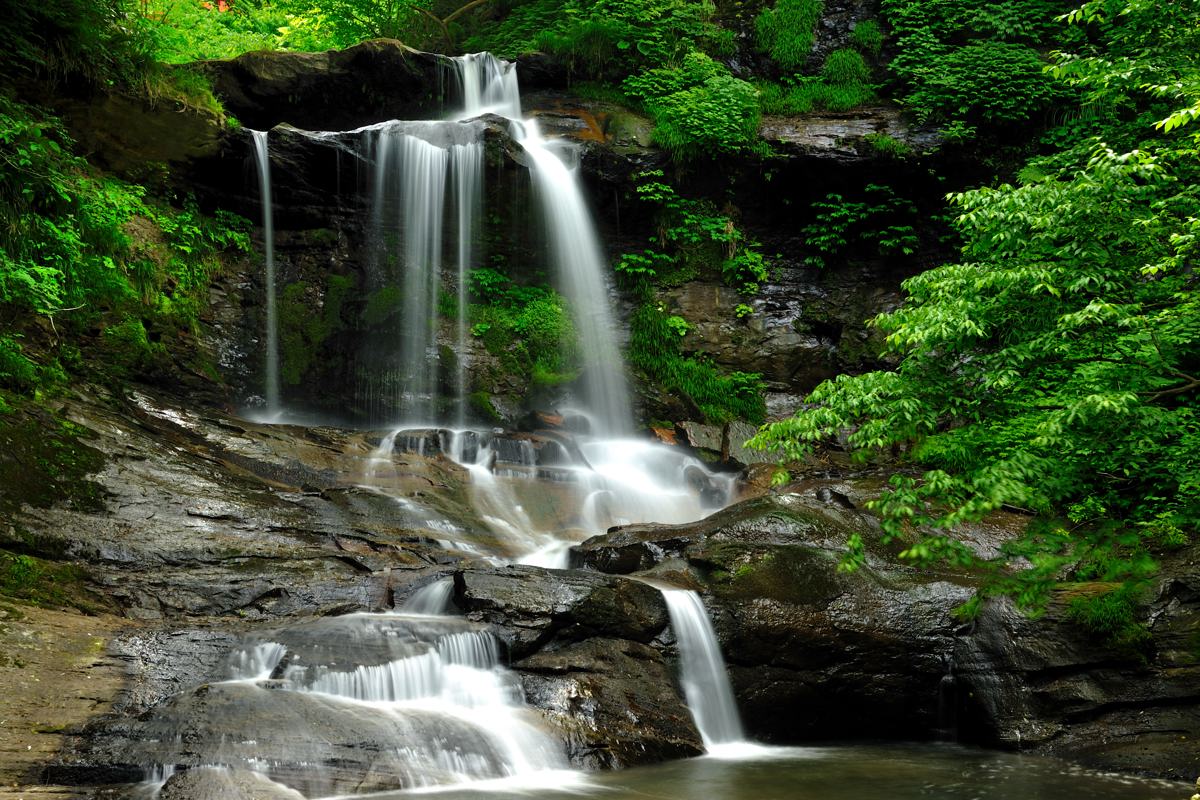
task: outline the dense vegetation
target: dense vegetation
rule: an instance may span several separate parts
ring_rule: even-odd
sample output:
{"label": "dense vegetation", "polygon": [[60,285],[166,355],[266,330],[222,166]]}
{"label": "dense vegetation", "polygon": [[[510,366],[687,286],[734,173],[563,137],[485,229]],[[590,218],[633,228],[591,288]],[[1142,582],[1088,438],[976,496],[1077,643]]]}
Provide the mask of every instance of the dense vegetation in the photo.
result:
{"label": "dense vegetation", "polygon": [[[487,0],[463,3],[420,0],[103,0],[14,5],[0,33],[0,246],[0,412],[16,419],[77,375],[152,378],[175,370],[210,371],[191,346],[208,284],[223,261],[247,249],[247,222],[223,214],[207,215],[165,181],[132,182],[102,172],[79,156],[65,126],[41,102],[108,91],[218,108],[200,76],[177,64],[258,49],[318,50],[384,35],[432,49],[549,54],[582,90],[642,110],[654,120],[654,137],[680,168],[718,157],[770,158],[757,133],[761,115],[846,110],[891,97],[999,176],[994,185],[951,196],[962,256],[907,281],[905,307],[876,319],[896,369],[840,378],[819,386],[796,417],[766,427],[755,442],[793,459],[818,446],[846,447],[862,458],[897,459],[907,468],[874,505],[909,558],[990,569],[988,592],[1008,592],[1035,608],[1064,580],[1080,585],[1079,619],[1116,637],[1137,640],[1132,610],[1158,555],[1193,540],[1200,517],[1200,433],[1196,417],[1200,370],[1195,275],[1200,219],[1197,125],[1200,112],[1200,9],[1197,2],[1022,0],[881,0],[880,20],[860,19],[834,40],[820,41],[821,0],[783,0],[745,5],[671,0]],[[655,232],[644,247],[619,259],[616,272],[638,304],[632,319],[630,363],[649,383],[686,399],[694,414],[715,423],[764,415],[759,375],[723,374],[688,344],[689,323],[658,301],[662,289],[699,276],[721,280],[749,297],[768,278],[769,264],[730,208],[684,195],[674,173],[642,175],[636,199]],[[887,186],[872,184],[828,193],[797,213],[806,263],[823,267],[850,258],[904,258],[920,248],[922,228],[937,223]],[[488,346],[519,342],[516,370],[541,387],[573,378],[573,353],[558,346],[572,326],[561,298],[545,287],[518,287],[503,274],[481,269],[473,280],[472,331]],[[955,539],[955,528],[1004,507],[1030,516],[1028,533],[995,561],[983,564]],[[281,307],[299,339],[324,336],[337,319],[305,316],[303,298],[283,287]],[[868,143],[881,157],[914,157],[903,143],[879,134]],[[865,543],[856,541],[846,565],[862,562]],[[1,554],[8,567],[31,575],[29,564]],[[304,366],[285,362],[285,378]]]}
{"label": "dense vegetation", "polygon": [[[193,199],[162,187],[159,191],[103,173],[80,156],[62,121],[38,103],[45,98],[109,91],[190,105],[212,96],[194,77],[156,64],[146,40],[119,2],[59,2],[12,6],[2,31],[4,91],[0,91],[0,445],[0,513],[22,502],[40,506],[64,498],[76,504],[95,505],[96,497],[84,476],[98,468],[103,458],[78,441],[80,430],[43,405],[80,378],[111,384],[134,376],[149,380],[178,380],[181,374],[217,376],[193,343],[209,285],[225,257],[249,250],[248,222],[228,214],[202,215]],[[73,588],[78,572],[0,548],[0,591],[36,602],[88,604]]]}
{"label": "dense vegetation", "polygon": [[[1200,518],[1200,329],[1196,274],[1200,221],[1200,172],[1195,125],[1200,94],[1200,6],[1193,2],[1168,4],[1092,0],[1070,15],[1076,49],[1056,55],[1053,76],[1083,97],[1086,109],[1046,135],[1047,153],[1029,160],[1016,182],[959,193],[952,198],[964,244],[961,259],[906,281],[907,301],[900,310],[875,318],[899,364],[894,370],[842,377],[819,386],[795,417],[766,427],[753,443],[796,457],[839,436],[859,457],[898,451],[922,472],[896,476],[874,507],[885,519],[885,537],[908,542],[903,556],[923,563],[940,560],[986,567],[994,576],[984,593],[1008,592],[1035,610],[1062,581],[1090,582],[1074,613],[1085,623],[1130,643],[1142,635],[1132,616],[1140,585],[1155,571],[1155,555],[1193,541]],[[984,564],[954,537],[955,528],[1003,508],[1029,514],[1029,530],[997,559]],[[978,117],[1017,113],[1008,99]],[[862,563],[864,543],[856,540],[846,565]],[[913,103],[932,96],[927,80],[913,89]],[[1067,89],[1056,87],[1035,97],[1062,95]]]}

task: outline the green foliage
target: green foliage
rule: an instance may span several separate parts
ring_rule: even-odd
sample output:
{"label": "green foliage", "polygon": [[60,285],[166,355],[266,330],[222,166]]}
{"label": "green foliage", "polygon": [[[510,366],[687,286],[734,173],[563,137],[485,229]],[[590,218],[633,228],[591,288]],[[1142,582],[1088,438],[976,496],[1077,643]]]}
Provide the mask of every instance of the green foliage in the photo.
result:
{"label": "green foliage", "polygon": [[376,326],[381,324],[401,310],[403,293],[397,285],[387,285],[371,293],[368,297],[361,315],[362,322],[369,326]]}
{"label": "green foliage", "polygon": [[25,355],[21,346],[12,336],[0,336],[0,385],[20,392],[28,392],[33,390],[38,383],[38,372],[37,365]]}
{"label": "green foliage", "polygon": [[820,19],[824,6],[823,0],[778,0],[773,8],[764,8],[755,19],[756,42],[760,51],[768,55],[785,70],[796,70],[804,66],[811,52],[815,39],[815,26]]}
{"label": "green foliage", "polygon": [[636,191],[640,202],[650,207],[657,229],[650,242],[651,246],[640,253],[624,254],[616,267],[616,272],[626,285],[646,292],[652,283],[665,285],[688,279],[704,272],[719,272],[727,284],[746,294],[753,294],[768,277],[768,265],[756,242],[747,238],[728,213],[719,213],[710,203],[682,197],[665,181],[661,170],[641,172]]}
{"label": "green foliage", "polygon": [[731,34],[712,23],[712,3],[677,0],[534,0],[516,6],[497,24],[486,26],[467,42],[468,49],[487,49],[509,58],[537,49],[560,57],[577,75],[616,82],[623,78],[622,89],[632,101],[643,104],[655,121],[655,141],[678,159],[693,159],[708,153],[741,152],[757,143],[759,112],[755,90],[750,84],[733,77],[725,66],[713,60],[705,51],[728,53],[732,45]]}
{"label": "green foliage", "polygon": [[1093,591],[1080,594],[1069,601],[1067,617],[1082,625],[1092,633],[1104,638],[1109,644],[1121,650],[1136,652],[1148,644],[1151,637],[1150,631],[1137,620],[1140,596],[1146,587],[1135,584],[1100,584],[1098,592]]}
{"label": "green foliage", "polygon": [[875,154],[889,158],[902,159],[910,157],[914,154],[908,144],[885,133],[873,133],[865,135],[864,140]]}
{"label": "green foliage", "polygon": [[919,242],[916,232],[918,213],[912,201],[896,196],[891,187],[871,184],[865,187],[863,200],[851,201],[836,193],[828,194],[825,199],[814,203],[815,220],[800,230],[809,253],[804,260],[807,265],[823,267],[829,258],[852,252],[872,252],[881,255],[910,255],[916,252]]}
{"label": "green foliage", "polygon": [[862,52],[871,57],[877,57],[882,49],[883,39],[883,32],[878,22],[873,19],[858,21],[851,32],[851,42]]}
{"label": "green foliage", "polygon": [[536,387],[550,387],[573,380],[577,375],[577,333],[565,298],[547,287],[517,285],[502,272],[489,268],[472,270],[470,278],[472,295],[476,301],[469,309],[473,335],[481,339],[489,352],[500,358],[507,368],[530,379]]}
{"label": "green foliage", "polygon": [[50,0],[50,2],[5,3],[4,21],[0,28],[0,75],[8,86],[19,80],[33,78],[52,81],[81,81],[93,86],[135,85],[151,66],[150,48],[140,27],[127,24],[124,0]]}
{"label": "green foliage", "polygon": [[796,76],[785,78],[785,85],[761,81],[758,86],[762,111],[767,114],[798,115],[821,109],[838,112],[850,110],[875,100],[874,88],[868,83],[870,69],[860,54],[853,49],[841,49],[831,53],[825,62],[820,76]]}
{"label": "green foliage", "polygon": [[630,323],[631,340],[629,350],[629,363],[670,394],[685,398],[688,403],[700,411],[710,424],[721,424],[738,418],[759,424],[765,416],[762,375],[738,372],[723,375],[709,362],[697,357],[685,357],[681,350],[681,326],[676,321],[682,318],[669,316],[651,304],[645,304],[635,313]]}
{"label": "green foliage", "polygon": [[939,58],[905,100],[919,119],[969,119],[992,123],[1008,123],[1025,121],[1047,109],[1064,95],[1061,88],[1050,81],[1045,73],[1045,62],[1037,52],[1024,45],[1000,42],[984,42],[956,49]]}
{"label": "green foliage", "polygon": [[726,68],[703,53],[695,52],[688,54],[677,67],[654,68],[626,79],[622,86],[628,94],[642,101],[655,120],[655,141],[678,159],[685,160],[711,154],[745,151],[757,142],[760,113],[757,91],[751,84],[731,76]]}
{"label": "green foliage", "polygon": [[284,384],[299,385],[312,365],[322,344],[331,336],[347,327],[344,311],[344,304],[354,290],[354,278],[331,273],[327,277],[323,292],[302,282],[291,283],[284,286],[278,301],[278,312],[281,362],[280,371]]}
{"label": "green foliage", "polygon": [[830,53],[823,66],[821,76],[827,83],[838,85],[858,85],[865,84],[870,76],[870,69],[860,53],[852,49],[839,49]]}
{"label": "green foliage", "polygon": [[139,6],[140,22],[153,45],[156,59],[168,63],[184,63],[198,60],[231,58],[246,52],[277,49],[279,43],[279,28],[287,23],[287,15],[273,4],[236,3],[224,11],[216,3],[199,0],[147,0]]}
{"label": "green foliage", "polygon": [[[925,469],[919,478],[898,476],[871,506],[882,515],[886,539],[909,543],[903,555],[920,563],[938,560],[986,567],[990,576],[984,593],[1013,595],[1022,606],[1040,607],[1061,579],[1117,584],[1114,590],[1072,608],[1081,624],[1131,644],[1140,636],[1129,623],[1139,587],[1155,572],[1154,552],[1195,540],[1200,519],[1200,377],[1200,303],[1194,267],[1200,248],[1200,154],[1188,129],[1165,131],[1122,151],[1080,134],[1089,129],[1126,141],[1129,126],[1121,119],[1096,117],[1063,129],[1059,152],[1035,160],[1022,173],[1024,185],[980,189],[952,196],[965,244],[961,260],[906,280],[907,303],[875,319],[899,365],[894,370],[836,379],[818,386],[796,417],[764,428],[753,443],[795,457],[837,435],[859,457],[896,450]],[[1179,46],[1169,64],[1159,60],[1156,48],[1164,19],[1185,26],[1191,42],[1200,22],[1200,9],[1132,2],[1085,7],[1120,11],[1094,30],[1087,57],[1063,56],[1060,61],[1085,93],[1112,98],[1145,120],[1171,118],[1151,86],[1177,80],[1176,108],[1191,107],[1199,98],[1200,48]],[[1024,510],[1032,520],[1024,535],[985,565],[954,537],[956,529],[1002,508]]]}
{"label": "green foliage", "polygon": [[[222,253],[249,250],[248,222],[224,212],[205,218],[190,200],[177,210],[149,200],[143,187],[95,174],[84,161],[71,153],[73,144],[56,119],[0,96],[0,139],[7,153],[0,161],[0,245],[0,305],[21,312],[51,316],[76,329],[103,328],[103,348],[118,361],[129,356],[131,366],[146,366],[148,330],[158,336],[171,331],[189,331],[195,328],[211,275],[220,268]],[[38,372],[38,383],[55,379],[50,360]],[[29,391],[29,373],[15,379]]]}
{"label": "green foliage", "polygon": [[682,317],[675,315],[666,317],[666,325],[681,337],[685,337],[690,328],[688,322]]}
{"label": "green foliage", "polygon": [[9,414],[0,419],[0,514],[11,521],[13,513],[23,505],[45,508],[62,501],[79,510],[94,511],[103,508],[102,487],[86,478],[104,466],[104,456],[80,441],[81,428],[37,407],[30,401],[18,399]]}
{"label": "green foliage", "polygon": [[562,57],[578,73],[586,77],[618,79],[643,69],[677,63],[690,53],[716,47],[727,46],[728,38],[710,21],[714,8],[710,3],[685,0],[534,0],[516,5],[499,23],[484,28],[465,43],[468,50],[490,50],[505,58],[539,50]]}
{"label": "green foliage", "polygon": [[18,599],[34,605],[50,607],[75,607],[92,614],[96,609],[93,598],[89,597],[82,585],[85,576],[83,570],[72,564],[57,563],[28,555],[15,553],[0,549],[0,595]]}
{"label": "green foliage", "polygon": [[1064,8],[1055,0],[1015,0],[1003,4],[987,0],[882,0],[881,11],[892,29],[896,53],[889,66],[898,83],[898,94],[917,119],[974,126],[979,123],[1010,124],[1037,118],[1068,96],[1045,72],[1044,49],[1071,39],[1056,21]]}

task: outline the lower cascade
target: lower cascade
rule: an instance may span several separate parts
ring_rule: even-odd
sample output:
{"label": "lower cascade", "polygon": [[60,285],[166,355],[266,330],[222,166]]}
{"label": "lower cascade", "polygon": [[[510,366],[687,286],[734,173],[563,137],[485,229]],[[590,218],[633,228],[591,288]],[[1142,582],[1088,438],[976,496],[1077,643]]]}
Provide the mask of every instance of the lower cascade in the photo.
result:
{"label": "lower cascade", "polygon": [[721,746],[744,743],[745,738],[717,639],[701,598],[695,591],[677,589],[663,589],[663,596],[668,608],[680,655],[681,681],[687,701],[705,745],[710,751]]}
{"label": "lower cascade", "polygon": [[[524,705],[521,689],[514,675],[501,665],[501,646],[490,632],[458,618],[400,614],[350,614],[263,634],[239,648],[229,660],[226,680],[212,683],[193,708],[184,702],[157,717],[145,753],[157,761],[147,767],[148,783],[157,787],[180,766],[233,768],[290,788],[309,798],[372,790],[409,789],[483,780],[528,778],[568,768],[562,744],[546,731],[538,716]],[[565,772],[554,780],[567,783],[574,778]]]}

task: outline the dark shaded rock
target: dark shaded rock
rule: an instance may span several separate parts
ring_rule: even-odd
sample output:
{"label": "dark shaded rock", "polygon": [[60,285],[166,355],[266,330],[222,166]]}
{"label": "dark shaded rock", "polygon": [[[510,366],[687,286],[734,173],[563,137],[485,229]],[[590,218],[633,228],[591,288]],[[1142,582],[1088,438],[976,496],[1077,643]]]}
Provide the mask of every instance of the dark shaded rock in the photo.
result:
{"label": "dark shaded rock", "polygon": [[[1113,587],[1083,585],[1062,592],[1044,616],[1032,620],[1004,600],[991,600],[970,624],[955,617],[954,610],[975,592],[972,575],[911,570],[895,562],[895,550],[870,545],[878,537],[877,522],[858,509],[878,486],[875,482],[806,480],[785,495],[750,499],[688,526],[626,526],[572,548],[573,562],[599,570],[659,576],[680,584],[698,586],[704,590],[748,732],[779,742],[846,736],[957,737],[971,742],[1060,755],[1096,767],[1186,779],[1200,768],[1194,737],[1200,728],[1200,567],[1194,547],[1164,559],[1162,573],[1143,612],[1150,636],[1141,647],[1115,646],[1069,618],[1066,610],[1072,597]],[[962,533],[963,540],[986,557],[1025,525],[1022,516],[1001,514]],[[836,570],[847,537],[856,531],[869,545],[867,565],[852,574]]]}
{"label": "dark shaded rock", "polygon": [[527,700],[540,709],[562,730],[573,765],[588,769],[611,769],[699,755],[703,750],[691,716],[675,688],[673,672],[657,649],[624,639],[595,638],[559,647],[548,647],[512,665],[520,672]]}
{"label": "dark shaded rock", "polygon": [[[1200,754],[1194,740],[1200,729],[1200,649],[1196,633],[1200,628],[1200,574],[1195,550],[1167,559],[1144,614],[1150,637],[1142,647],[1119,646],[1103,639],[1066,616],[1071,592],[1058,597],[1045,615],[1034,620],[1018,612],[1007,599],[988,601],[968,636],[959,637],[954,650],[958,720],[963,737],[989,744],[1054,753],[1093,767],[1189,779],[1200,770]],[[1098,586],[1090,590],[1099,592],[1112,587]]]}
{"label": "dark shaded rock", "polygon": [[[876,522],[867,515],[816,498],[819,490],[831,487],[814,481],[787,495],[763,497],[739,503],[694,524],[670,526],[640,525],[623,527],[572,549],[573,562],[594,568],[645,572],[676,580],[681,568],[702,581],[748,733],[773,741],[862,735],[861,718],[872,719],[871,735],[929,736],[939,727],[937,691],[953,646],[956,623],[949,612],[972,593],[953,576],[922,576],[889,563],[886,549],[874,549],[867,566],[854,573],[838,573],[836,566],[848,536],[858,532],[869,542],[877,536]],[[838,483],[846,496],[855,490]]]}
{"label": "dark shaded rock", "polygon": [[453,601],[471,620],[484,622],[499,628],[500,635],[508,644],[514,660],[519,660],[553,640],[575,641],[595,636],[613,637],[648,643],[664,629],[667,623],[666,606],[657,590],[638,582],[595,574],[517,566],[491,570],[467,570],[456,573]]}
{"label": "dark shaded rock", "polygon": [[70,132],[89,156],[110,170],[135,178],[146,179],[150,163],[167,164],[177,167],[217,156],[225,127],[223,117],[217,111],[188,106],[173,100],[163,99],[153,102],[143,98],[134,98],[119,94],[99,94],[87,101],[65,100],[56,106],[67,122]]}
{"label": "dark shaded rock", "polygon": [[[765,247],[784,256],[774,261],[774,277],[751,299],[720,283],[694,280],[660,294],[667,310],[688,320],[687,347],[705,354],[724,369],[760,373],[767,386],[769,417],[780,417],[792,414],[804,396],[822,381],[843,373],[857,373],[880,366],[881,335],[866,325],[867,319],[898,306],[903,295],[898,285],[905,274],[902,266],[881,262],[840,263],[820,270],[802,264],[805,245],[796,238],[778,238],[786,228],[761,231]],[[744,304],[753,309],[748,315],[738,316],[738,306]],[[743,464],[765,456],[749,451]],[[741,445],[745,438],[731,437],[731,444]]]}
{"label": "dark shaded rock", "polygon": [[220,97],[226,109],[247,126],[264,131],[282,123],[312,130],[346,130],[390,119],[422,119],[442,116],[445,93],[454,90],[445,57],[414,50],[395,40],[371,40],[349,48],[316,53],[286,52],[249,52],[231,60],[201,62],[212,79],[215,93]]}

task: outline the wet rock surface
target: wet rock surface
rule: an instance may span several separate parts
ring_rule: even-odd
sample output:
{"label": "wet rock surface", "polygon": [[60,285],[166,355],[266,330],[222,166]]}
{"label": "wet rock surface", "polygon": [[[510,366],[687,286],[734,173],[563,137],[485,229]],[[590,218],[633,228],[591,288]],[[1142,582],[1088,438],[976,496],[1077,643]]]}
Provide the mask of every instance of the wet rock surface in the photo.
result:
{"label": "wet rock surface", "polygon": [[386,120],[430,118],[443,112],[443,96],[455,90],[443,56],[417,51],[393,40],[373,40],[342,50],[319,52],[250,52],[230,60],[201,62],[225,108],[249,128],[266,130],[283,123],[313,130],[345,130]]}
{"label": "wet rock surface", "polygon": [[870,540],[878,530],[871,516],[848,507],[850,488],[836,483],[845,493],[821,484],[782,496],[750,499],[694,524],[674,526],[630,525],[573,548],[573,563],[605,571],[646,574],[685,585],[703,587],[749,734],[774,741],[860,735],[862,715],[870,715],[874,735],[930,735],[938,728],[937,691],[953,646],[956,624],[949,612],[971,595],[969,578],[919,575],[895,566],[883,550],[872,554],[868,566],[854,573],[837,572],[839,552],[852,532]]}
{"label": "wet rock surface", "polygon": [[[1093,767],[1189,779],[1200,769],[1200,754],[1195,743],[1195,732],[1200,729],[1200,659],[1195,632],[1200,629],[1200,551],[1193,547],[1165,558],[1162,573],[1148,592],[1144,622],[1151,636],[1138,647],[1121,646],[1099,639],[1069,617],[1070,593],[1057,596],[1045,616],[1033,621],[1015,609],[1008,600],[988,603],[968,634],[956,642],[953,655],[957,682],[958,724],[969,738],[1014,748],[1029,748],[1060,755]],[[1087,592],[1086,584],[1072,591]]]}
{"label": "wet rock surface", "polygon": [[572,762],[586,769],[616,768],[699,755],[704,751],[690,713],[675,687],[675,666],[656,648],[626,639],[591,638],[583,641],[551,645],[512,665],[520,674],[527,699],[561,729]]}
{"label": "wet rock surface", "polygon": [[899,108],[888,105],[858,109],[848,113],[818,112],[796,117],[765,117],[760,127],[760,136],[778,147],[787,154],[837,162],[850,162],[879,159],[880,155],[872,146],[870,137],[886,136],[901,143],[913,153],[924,153],[934,150],[943,143],[941,137],[935,128],[923,128],[914,126],[904,119]]}
{"label": "wet rock surface", "polygon": [[659,591],[647,585],[621,578],[563,570],[548,570],[532,567],[511,566],[493,570],[466,570],[456,574],[453,602],[470,620],[484,622],[498,628],[514,659],[521,659],[550,642],[576,641],[596,636],[613,637],[646,643],[662,632],[668,622],[665,604]]}
{"label": "wet rock surface", "polygon": [[[380,728],[330,699],[275,690],[274,678],[229,683],[233,656],[256,643],[280,642],[292,665],[342,659],[369,668],[394,661],[398,653],[361,644],[343,654],[330,642],[357,642],[353,612],[391,609],[437,578],[454,579],[453,605],[465,616],[459,624],[495,632],[532,706],[529,722],[556,730],[576,767],[624,766],[699,752],[698,735],[674,683],[665,607],[657,589],[624,578],[523,567],[495,568],[437,542],[448,532],[490,546],[492,534],[468,511],[464,471],[439,452],[421,452],[419,432],[378,459],[382,433],[323,427],[264,426],[216,412],[186,410],[171,398],[140,393],[112,404],[78,398],[67,402],[63,413],[91,431],[87,439],[105,458],[96,479],[104,508],[89,511],[64,505],[24,509],[5,544],[86,565],[86,583],[124,617],[125,633],[111,637],[107,659],[125,674],[124,685],[106,701],[111,709],[82,727],[69,728],[68,747],[44,772],[44,780],[61,785],[96,786],[140,781],[164,765],[177,768],[172,797],[289,792],[249,775],[197,769],[269,752],[273,779],[309,794],[392,789],[445,778],[405,773],[394,742],[418,741],[420,725]],[[335,752],[318,785],[303,763],[318,757],[302,727],[315,721]],[[523,445],[562,446],[552,435],[517,434],[510,441]]]}
{"label": "wet rock surface", "polygon": [[[572,548],[573,564],[606,572],[654,577],[704,591],[749,734],[776,741],[862,735],[865,719],[872,735],[929,736],[1055,754],[1095,767],[1186,779],[1198,766],[1192,734],[1197,728],[1197,657],[1194,638],[1200,608],[1195,551],[1179,553],[1167,561],[1146,614],[1150,641],[1137,651],[1115,647],[1067,617],[1068,596],[1057,597],[1043,618],[1031,619],[1004,601],[990,600],[977,620],[957,619],[953,610],[974,593],[970,574],[916,572],[896,564],[894,550],[868,550],[866,566],[851,574],[835,570],[847,536],[857,531],[868,543],[878,535],[877,522],[856,508],[879,486],[869,481],[811,479],[782,494],[744,501],[695,524],[672,526],[638,525],[618,529]],[[968,542],[979,554],[988,555],[1022,526],[1020,516],[1008,514],[974,530]]]}

